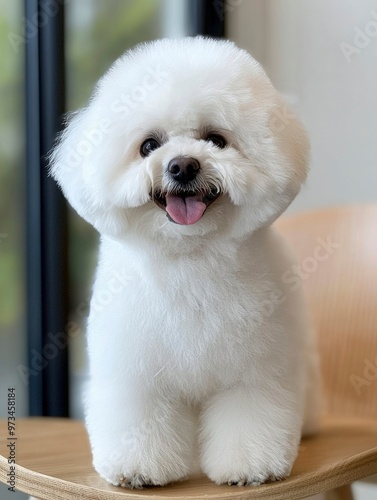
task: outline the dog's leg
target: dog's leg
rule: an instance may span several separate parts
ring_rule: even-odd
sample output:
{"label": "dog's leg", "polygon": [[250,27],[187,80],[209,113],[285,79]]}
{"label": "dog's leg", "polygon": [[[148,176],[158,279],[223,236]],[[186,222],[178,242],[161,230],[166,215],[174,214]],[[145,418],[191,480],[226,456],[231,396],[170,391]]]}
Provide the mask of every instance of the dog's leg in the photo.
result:
{"label": "dog's leg", "polygon": [[206,405],[201,416],[201,430],[200,435],[202,468],[209,477],[218,484],[254,485],[285,477],[289,474],[296,455],[300,438],[302,411],[294,394],[279,386],[251,388],[241,384],[215,395]]}
{"label": "dog's leg", "polygon": [[160,399],[151,393],[140,388],[140,384],[129,382],[113,393],[114,386],[106,388],[106,398],[101,397],[101,387],[92,387],[88,403],[87,423],[93,454],[93,464],[98,473],[112,484],[130,488],[141,488],[147,485],[163,485],[183,478],[192,472],[196,442],[196,425],[195,416],[186,406]]}

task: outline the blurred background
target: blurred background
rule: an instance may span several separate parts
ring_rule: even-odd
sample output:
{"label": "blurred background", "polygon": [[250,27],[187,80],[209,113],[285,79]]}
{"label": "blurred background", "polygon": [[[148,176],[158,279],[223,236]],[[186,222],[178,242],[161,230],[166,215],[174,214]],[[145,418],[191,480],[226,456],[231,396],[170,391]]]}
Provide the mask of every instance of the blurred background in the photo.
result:
{"label": "blurred background", "polygon": [[[370,0],[264,0],[227,0],[224,4],[210,1],[221,20],[225,18],[225,36],[250,52],[265,68],[275,86],[283,93],[302,119],[309,133],[312,146],[311,176],[289,211],[294,212],[332,205],[377,201],[377,2]],[[17,389],[17,416],[29,415],[28,382],[22,374],[28,365],[26,306],[26,197],[27,189],[25,161],[26,136],[25,117],[25,43],[19,43],[20,35],[33,28],[25,25],[24,0],[0,0],[0,294],[0,378],[1,384],[0,417],[6,417],[5,394],[9,386]],[[117,57],[136,43],[162,37],[178,37],[193,34],[190,14],[193,0],[62,0],[65,6],[65,44],[66,110],[73,110],[85,105],[97,80]],[[77,326],[76,333],[69,341],[69,415],[75,418],[83,418],[82,388],[87,376],[87,362],[85,352],[85,323],[96,257],[97,233],[68,208],[68,305],[70,321]],[[376,498],[377,492],[371,484],[356,484],[355,491],[360,499]]]}

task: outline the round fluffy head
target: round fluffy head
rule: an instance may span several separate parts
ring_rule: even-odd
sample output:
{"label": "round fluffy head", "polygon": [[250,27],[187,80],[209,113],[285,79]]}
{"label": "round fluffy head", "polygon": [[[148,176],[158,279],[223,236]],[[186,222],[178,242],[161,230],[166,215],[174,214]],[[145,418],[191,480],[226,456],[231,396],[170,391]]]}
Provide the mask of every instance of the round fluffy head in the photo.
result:
{"label": "round fluffy head", "polygon": [[196,37],[172,40],[167,39],[141,45],[121,56],[99,82],[87,107],[71,115],[67,126],[51,156],[51,170],[72,206],[102,234],[121,239],[132,233],[148,238],[163,240],[185,236],[240,237],[273,222],[295,197],[307,174],[308,144],[305,131],[272,85],[261,66],[248,53],[229,42]]}

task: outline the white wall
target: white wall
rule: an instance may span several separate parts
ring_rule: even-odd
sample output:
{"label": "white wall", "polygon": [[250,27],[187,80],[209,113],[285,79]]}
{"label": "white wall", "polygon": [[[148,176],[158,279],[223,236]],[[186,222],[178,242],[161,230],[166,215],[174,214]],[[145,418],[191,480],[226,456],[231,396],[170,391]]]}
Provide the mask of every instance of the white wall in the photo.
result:
{"label": "white wall", "polygon": [[[296,211],[343,203],[377,201],[377,1],[369,0],[265,0],[228,0],[230,38],[253,54],[264,66],[276,87],[288,96],[309,132],[312,146],[312,170],[305,188],[289,210]],[[371,35],[355,37],[359,29]],[[348,59],[343,52],[349,52]]]}

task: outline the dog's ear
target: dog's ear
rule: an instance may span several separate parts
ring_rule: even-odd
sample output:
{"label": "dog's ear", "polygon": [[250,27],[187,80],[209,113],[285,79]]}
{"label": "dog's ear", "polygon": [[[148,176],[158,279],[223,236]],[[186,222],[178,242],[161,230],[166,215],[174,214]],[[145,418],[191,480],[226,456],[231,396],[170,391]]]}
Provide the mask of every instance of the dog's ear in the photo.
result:
{"label": "dog's ear", "polygon": [[66,197],[72,206],[82,217],[87,218],[90,204],[90,191],[84,180],[84,174],[86,167],[86,163],[90,161],[88,143],[84,138],[85,134],[85,130],[89,129],[89,125],[90,121],[88,109],[86,108],[67,115],[65,129],[58,137],[55,145],[50,154],[49,172],[58,183]]}
{"label": "dog's ear", "polygon": [[251,95],[258,97],[253,99],[249,111],[252,118],[251,123],[253,127],[254,119],[258,124],[257,117],[259,113],[259,123],[263,123],[259,131],[261,135],[255,132],[261,154],[260,160],[266,174],[269,175],[279,189],[275,195],[285,195],[288,202],[284,209],[288,206],[289,198],[293,199],[299,191],[308,174],[310,154],[310,143],[304,127],[289,104],[273,85],[268,76],[260,64],[248,55],[248,59],[252,62],[249,67],[252,75],[250,83]]}
{"label": "dog's ear", "polygon": [[274,138],[273,142],[274,146],[270,153],[269,165],[273,168],[270,171],[270,177],[272,181],[270,188],[270,193],[274,193],[274,202],[279,209],[276,214],[278,217],[287,208],[297,195],[306,179],[309,171],[310,147],[308,136],[304,127],[289,105],[281,95],[277,92],[273,107],[270,111],[269,122],[269,135]]}
{"label": "dog's ear", "polygon": [[303,126],[282,97],[265,77],[258,82],[258,88],[253,80],[253,100],[248,113],[245,127],[250,138],[248,145],[247,155],[253,168],[247,169],[248,177],[246,184],[249,188],[243,202],[245,215],[244,234],[271,223],[284,212],[297,195],[308,174],[310,150],[308,137]]}
{"label": "dog's ear", "polygon": [[[69,115],[67,121],[65,129],[58,138],[57,142],[50,155],[49,172],[58,183],[68,201],[77,212],[81,216],[90,223],[100,232],[114,236],[124,229],[126,219],[120,209],[110,202],[106,183],[101,174],[109,170],[106,163],[113,162],[112,148],[106,148],[106,144],[111,138],[110,128],[111,124],[98,118],[97,107],[92,102],[88,107],[84,108]],[[107,151],[107,156],[102,152]]]}
{"label": "dog's ear", "polygon": [[271,112],[269,125],[271,131],[276,137],[278,146],[284,157],[288,160],[287,164],[291,169],[291,176],[292,188],[297,194],[301,185],[306,179],[309,170],[310,146],[308,136],[304,127],[287,102],[278,93],[276,105]]}

